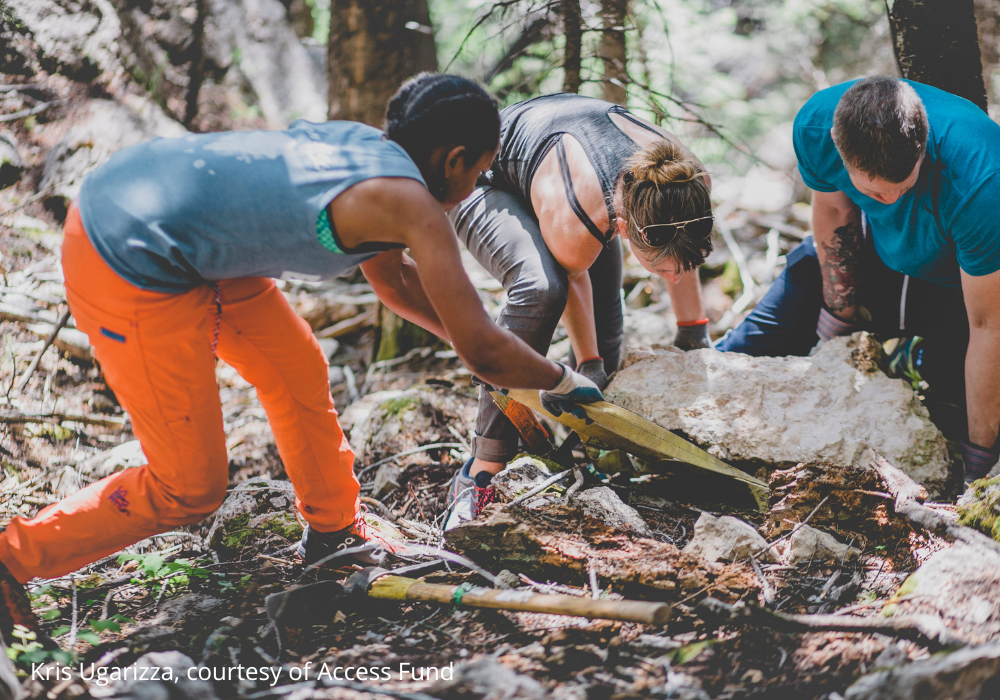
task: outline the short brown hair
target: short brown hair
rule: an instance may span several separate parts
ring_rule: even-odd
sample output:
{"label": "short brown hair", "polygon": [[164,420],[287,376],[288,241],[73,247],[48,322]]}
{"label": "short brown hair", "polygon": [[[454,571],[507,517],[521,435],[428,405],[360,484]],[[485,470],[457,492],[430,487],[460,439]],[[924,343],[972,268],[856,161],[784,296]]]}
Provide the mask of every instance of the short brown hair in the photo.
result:
{"label": "short brown hair", "polygon": [[900,183],[908,178],[925,151],[928,132],[928,123],[924,105],[911,85],[901,80],[887,76],[874,76],[857,82],[842,95],[834,114],[833,139],[843,161],[847,165],[873,178],[879,178],[892,183]]}
{"label": "short brown hair", "polygon": [[648,255],[652,264],[666,257],[673,259],[686,271],[699,267],[713,250],[711,236],[693,237],[684,228],[668,245],[656,247],[644,242],[638,230],[654,224],[688,221],[712,215],[710,194],[705,172],[700,163],[672,141],[665,139],[650,144],[635,153],[631,159],[623,175],[623,204],[629,223],[627,230],[632,247]]}

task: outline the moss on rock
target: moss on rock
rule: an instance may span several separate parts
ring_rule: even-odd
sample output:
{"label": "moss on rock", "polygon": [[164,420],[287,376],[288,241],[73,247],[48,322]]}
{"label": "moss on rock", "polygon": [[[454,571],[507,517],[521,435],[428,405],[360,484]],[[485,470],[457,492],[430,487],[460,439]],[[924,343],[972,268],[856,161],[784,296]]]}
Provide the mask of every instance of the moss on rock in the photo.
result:
{"label": "moss on rock", "polygon": [[982,479],[974,482],[958,502],[956,510],[959,516],[959,523],[976,529],[1000,541],[1000,476],[989,479]]}

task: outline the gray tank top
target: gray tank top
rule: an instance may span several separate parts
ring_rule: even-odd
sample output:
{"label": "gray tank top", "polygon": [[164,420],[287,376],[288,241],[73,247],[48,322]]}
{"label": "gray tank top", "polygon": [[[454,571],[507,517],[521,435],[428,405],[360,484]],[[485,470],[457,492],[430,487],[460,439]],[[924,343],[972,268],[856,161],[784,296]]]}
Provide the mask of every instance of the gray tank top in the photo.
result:
{"label": "gray tank top", "polygon": [[381,131],[362,124],[341,121],[316,123],[298,120],[286,131],[225,132],[152,140],[118,152],[83,181],[79,205],[84,226],[95,249],[116,273],[142,289],[177,294],[211,281],[254,276],[315,280],[336,276],[392,246],[369,244],[359,249],[344,250],[331,231],[320,237],[316,227],[327,205],[344,190],[363,180],[379,177],[404,177],[424,182],[417,167],[399,145],[386,139]]}
{"label": "gray tank top", "polygon": [[501,137],[499,151],[492,165],[492,178],[495,185],[518,192],[529,205],[532,180],[541,162],[553,147],[557,148],[561,173],[568,200],[578,218],[597,239],[606,244],[611,240],[613,225],[606,231],[601,231],[582,208],[573,190],[562,140],[562,134],[570,134],[580,143],[597,174],[605,198],[610,223],[616,219],[613,202],[614,191],[620,175],[631,157],[640,147],[611,121],[609,114],[618,114],[655,134],[661,135],[635,118],[622,107],[605,101],[569,93],[542,96],[507,107],[501,113]]}

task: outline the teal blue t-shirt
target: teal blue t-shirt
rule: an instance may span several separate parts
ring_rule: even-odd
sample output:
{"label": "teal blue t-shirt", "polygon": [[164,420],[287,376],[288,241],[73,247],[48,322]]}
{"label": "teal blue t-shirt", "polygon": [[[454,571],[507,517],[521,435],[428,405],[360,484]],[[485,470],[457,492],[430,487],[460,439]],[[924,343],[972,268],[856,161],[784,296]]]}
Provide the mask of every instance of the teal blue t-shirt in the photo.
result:
{"label": "teal blue t-shirt", "polygon": [[978,277],[1000,270],[1000,127],[972,102],[932,87],[907,80],[925,105],[930,127],[926,154],[915,186],[896,202],[888,206],[863,195],[852,184],[831,136],[834,112],[840,98],[855,80],[817,92],[795,117],[793,139],[799,170],[806,185],[816,191],[845,193],[868,217],[876,250],[885,264],[899,272],[947,287],[960,287],[960,270]]}

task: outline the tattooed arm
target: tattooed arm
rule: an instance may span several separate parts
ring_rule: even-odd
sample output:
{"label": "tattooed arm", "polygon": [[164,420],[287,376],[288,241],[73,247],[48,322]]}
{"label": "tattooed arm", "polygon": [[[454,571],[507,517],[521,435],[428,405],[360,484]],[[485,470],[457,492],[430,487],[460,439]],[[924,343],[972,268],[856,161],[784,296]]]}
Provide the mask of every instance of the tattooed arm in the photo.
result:
{"label": "tattooed arm", "polygon": [[822,276],[824,302],[828,310],[844,321],[853,321],[858,311],[858,286],[859,262],[862,240],[861,213],[855,204],[842,192],[823,192],[813,191],[812,203],[813,234]]}

